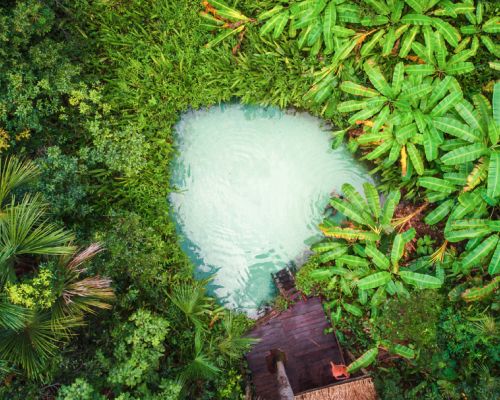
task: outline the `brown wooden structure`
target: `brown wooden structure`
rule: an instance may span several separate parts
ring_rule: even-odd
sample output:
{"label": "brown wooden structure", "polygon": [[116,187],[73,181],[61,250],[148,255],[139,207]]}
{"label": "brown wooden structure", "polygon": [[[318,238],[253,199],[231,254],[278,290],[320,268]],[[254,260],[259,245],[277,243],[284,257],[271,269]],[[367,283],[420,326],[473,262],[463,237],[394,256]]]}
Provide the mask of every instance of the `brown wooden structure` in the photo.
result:
{"label": "brown wooden structure", "polygon": [[278,398],[276,379],[275,375],[269,372],[266,362],[266,357],[272,349],[281,349],[287,357],[285,368],[294,393],[299,393],[311,389],[331,384],[335,382],[331,374],[330,362],[337,364],[344,364],[343,356],[336,339],[333,334],[324,335],[324,330],[330,326],[325,318],[320,298],[311,298],[306,300],[301,299],[288,309],[263,324],[257,326],[250,332],[249,336],[261,339],[246,356],[253,378],[256,394],[263,399],[274,400]]}
{"label": "brown wooden structure", "polygon": [[330,326],[325,317],[321,300],[317,297],[306,298],[296,291],[293,276],[287,268],[274,274],[273,278],[281,294],[286,298],[293,298],[294,302],[287,310],[280,312],[275,310],[258,320],[254,328],[250,331],[248,336],[260,339],[246,356],[250,369],[257,399],[268,400],[279,400],[276,370],[269,364],[270,354],[274,351],[284,352],[286,359],[284,365],[288,379],[296,400],[331,399],[343,399],[348,400],[358,398],[345,396],[348,392],[355,396],[358,390],[367,395],[358,399],[375,400],[377,396],[370,377],[355,377],[345,381],[337,380],[332,376],[331,363],[345,365],[344,356],[334,333],[324,334]]}

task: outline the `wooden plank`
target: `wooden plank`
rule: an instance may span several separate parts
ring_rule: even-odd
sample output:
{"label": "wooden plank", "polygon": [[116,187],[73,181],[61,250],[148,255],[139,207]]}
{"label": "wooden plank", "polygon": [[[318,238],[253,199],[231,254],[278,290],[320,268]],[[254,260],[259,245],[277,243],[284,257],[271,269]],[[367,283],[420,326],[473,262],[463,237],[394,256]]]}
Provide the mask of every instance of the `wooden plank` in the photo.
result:
{"label": "wooden plank", "polygon": [[287,356],[285,366],[290,383],[295,393],[331,384],[335,382],[330,372],[330,361],[341,363],[341,350],[337,346],[337,342],[332,334],[323,334],[324,330],[330,326],[324,315],[321,302],[318,298],[311,298],[306,301],[301,299],[287,310],[270,320],[255,328],[248,336],[261,338],[261,340],[247,355],[248,364],[252,374],[257,395],[264,399],[273,400],[277,398],[276,376],[268,372],[265,358],[269,351],[276,348],[283,350]]}

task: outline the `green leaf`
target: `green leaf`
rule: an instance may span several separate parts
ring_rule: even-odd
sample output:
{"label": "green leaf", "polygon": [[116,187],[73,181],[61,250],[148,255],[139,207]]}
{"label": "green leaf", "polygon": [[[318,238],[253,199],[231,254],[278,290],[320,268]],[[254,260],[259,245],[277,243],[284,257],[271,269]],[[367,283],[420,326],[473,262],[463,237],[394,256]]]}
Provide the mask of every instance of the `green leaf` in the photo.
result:
{"label": "green leaf", "polygon": [[384,15],[388,15],[390,12],[390,10],[383,0],[382,1],[376,0],[364,0],[364,2],[370,6],[379,14]]}
{"label": "green leaf", "polygon": [[382,94],[388,98],[392,98],[393,94],[392,89],[388,83],[380,70],[380,67],[376,64],[374,60],[369,60],[364,63],[364,69],[373,86]]}
{"label": "green leaf", "polygon": [[381,252],[376,248],[374,244],[370,243],[366,245],[365,250],[366,254],[371,258],[373,262],[379,269],[388,270],[390,266],[390,262],[388,258]]}
{"label": "green leaf", "polygon": [[436,131],[429,128],[424,130],[423,134],[424,144],[424,148],[425,156],[428,161],[432,161],[438,158],[439,154],[439,147],[440,143],[438,135],[432,133]]}
{"label": "green leaf", "polygon": [[338,104],[337,107],[337,111],[340,112],[351,112],[363,109],[367,106],[367,102],[365,101],[353,100],[348,100],[350,101],[345,101]]}
{"label": "green leaf", "polygon": [[325,236],[328,237],[350,240],[376,241],[379,239],[379,235],[373,232],[347,228],[334,227],[328,226],[320,225],[320,229]]}
{"label": "green leaf", "polygon": [[462,100],[455,105],[455,109],[462,119],[474,130],[478,130],[484,133],[486,132],[481,125],[479,117],[475,111],[470,103],[465,100]]}
{"label": "green leaf", "polygon": [[434,117],[438,117],[443,115],[457,104],[463,97],[461,92],[452,92],[440,101],[433,109],[430,114]]}
{"label": "green leaf", "polygon": [[362,57],[364,57],[368,56],[379,42],[384,35],[385,34],[385,30],[384,29],[380,29],[373,35],[371,39],[362,46],[360,53]]}
{"label": "green leaf", "polygon": [[423,160],[419,151],[413,143],[409,142],[406,147],[407,147],[408,154],[413,165],[418,175],[422,175],[423,174],[425,170]]}
{"label": "green leaf", "polygon": [[348,373],[352,374],[359,370],[359,369],[364,368],[368,366],[374,362],[377,358],[378,352],[378,348],[372,348],[366,352],[360,357],[350,364],[347,368]]}
{"label": "green leaf", "polygon": [[382,216],[380,220],[382,225],[390,225],[396,207],[399,202],[402,194],[398,191],[391,191],[387,197],[382,210]]}
{"label": "green leaf", "polygon": [[391,27],[385,36],[382,51],[382,56],[385,57],[389,56],[393,50],[396,39],[395,31],[394,27]]}
{"label": "green leaf", "polygon": [[399,53],[399,57],[401,58],[405,58],[409,53],[412,47],[412,45],[421,27],[417,26],[413,26],[412,29],[404,34]]}
{"label": "green leaf", "polygon": [[357,210],[361,213],[366,210],[367,206],[366,202],[363,198],[350,183],[346,183],[342,185],[342,192],[347,200],[353,205],[357,208]]}
{"label": "green leaf", "polygon": [[453,118],[445,117],[439,117],[433,119],[433,123],[436,128],[444,132],[452,135],[466,141],[474,143],[481,141],[481,137],[478,131],[472,129],[467,125],[461,123],[457,120]]}
{"label": "green leaf", "polygon": [[492,101],[493,105],[493,118],[495,122],[499,127],[500,125],[500,82],[496,82],[494,86],[493,91],[493,97]]}
{"label": "green leaf", "polygon": [[385,153],[390,150],[393,144],[392,140],[387,140],[382,143],[382,144],[375,148],[372,152],[369,153],[364,157],[368,160],[373,160],[378,158]]}
{"label": "green leaf", "polygon": [[389,352],[400,356],[408,359],[412,359],[415,358],[415,351],[409,347],[398,344],[391,344],[389,348]]}
{"label": "green leaf", "polygon": [[341,256],[336,258],[336,261],[347,265],[353,267],[366,267],[369,265],[368,261],[364,258],[352,255],[343,255]]}
{"label": "green leaf", "polygon": [[333,51],[334,47],[333,34],[332,29],[336,24],[337,14],[335,1],[333,0],[326,6],[325,10],[323,22],[323,37],[328,54]]}
{"label": "green leaf", "polygon": [[487,33],[499,34],[500,32],[500,17],[494,17],[486,21],[483,25],[483,31]]}
{"label": "green leaf", "polygon": [[500,152],[496,151],[491,151],[490,156],[488,171],[487,194],[489,197],[494,198],[500,195]]}
{"label": "green leaf", "polygon": [[363,314],[362,310],[358,307],[354,305],[352,305],[348,303],[343,302],[342,305],[346,311],[357,317],[361,317]]}
{"label": "green leaf", "polygon": [[447,153],[442,157],[441,156],[441,161],[446,165],[452,165],[463,164],[467,162],[476,160],[483,155],[487,151],[482,143],[476,143],[466,146],[462,147]]}
{"label": "green leaf", "polygon": [[405,246],[405,242],[401,234],[397,234],[394,238],[394,239],[391,251],[391,261],[393,266],[397,267],[399,261],[403,255],[404,250]]}
{"label": "green leaf", "polygon": [[406,283],[416,287],[420,289],[432,289],[441,288],[442,284],[441,280],[437,278],[430,275],[412,272],[413,271],[400,271],[399,274],[402,280]]}
{"label": "green leaf", "polygon": [[442,203],[432,211],[425,217],[424,222],[429,225],[433,225],[439,222],[445,218],[450,212],[455,203],[454,199],[448,199]]}
{"label": "green leaf", "polygon": [[348,249],[348,248],[344,246],[345,247],[338,247],[329,251],[322,253],[319,257],[319,261],[322,263],[326,263],[331,261],[337,259],[346,253],[347,253]]}
{"label": "green leaf", "polygon": [[496,248],[489,264],[488,269],[488,273],[493,276],[494,275],[498,273],[500,273],[500,240],[497,244]]}
{"label": "green leaf", "polygon": [[322,269],[318,269],[311,271],[308,276],[312,279],[319,280],[324,280],[329,278],[332,277],[333,273],[331,269],[325,268],[320,268]]}
{"label": "green leaf", "polygon": [[498,235],[492,235],[487,238],[480,244],[471,251],[467,253],[465,257],[462,260],[462,267],[467,268],[479,265],[481,261],[495,249],[498,241]]}
{"label": "green leaf", "polygon": [[433,86],[429,84],[425,83],[427,84],[422,84],[408,87],[408,88],[404,90],[401,94],[401,96],[412,100],[415,99],[419,99],[425,97],[430,94],[433,90]]}
{"label": "green leaf", "polygon": [[278,39],[284,30],[288,22],[289,16],[289,12],[287,11],[282,13],[281,13],[279,18],[276,22],[274,28],[273,37],[274,39]]}
{"label": "green leaf", "polygon": [[283,10],[283,6],[281,5],[276,5],[271,9],[263,12],[257,16],[257,20],[262,21],[269,18]]}
{"label": "green leaf", "polygon": [[368,204],[369,207],[373,215],[377,218],[381,215],[381,209],[379,196],[378,192],[374,186],[370,183],[366,181],[363,185],[365,196],[367,200]]}
{"label": "green leaf", "polygon": [[277,24],[281,17],[281,14],[276,14],[270,18],[267,22],[263,24],[259,31],[260,36],[265,36],[271,33],[275,28]]}
{"label": "green leaf", "polygon": [[462,299],[467,302],[475,301],[479,301],[484,299],[489,296],[494,292],[495,292],[499,285],[499,277],[495,277],[490,283],[482,287],[476,287],[465,290],[461,295]]}
{"label": "green leaf", "polygon": [[349,203],[338,198],[331,198],[330,205],[338,211],[350,219],[362,225],[368,225],[367,221],[366,221],[361,212],[358,208]]}
{"label": "green leaf", "polygon": [[356,31],[340,26],[333,26],[331,29],[332,34],[337,37],[340,38],[347,38],[352,36],[356,34]]}
{"label": "green leaf", "polygon": [[414,10],[419,14],[423,14],[425,10],[425,5],[426,1],[412,0],[405,0],[406,3]]}
{"label": "green leaf", "polygon": [[245,29],[245,25],[242,25],[234,29],[226,29],[219,34],[213,39],[204,46],[207,48],[211,48],[215,46],[227,38],[236,34],[240,32],[244,29]]}
{"label": "green leaf", "polygon": [[473,63],[471,62],[458,62],[454,63],[448,63],[444,69],[444,70],[447,74],[452,75],[460,75],[468,73],[474,71],[475,68]]}
{"label": "green leaf", "polygon": [[323,242],[316,243],[311,246],[311,251],[312,249],[315,253],[319,254],[342,247],[346,247],[343,243],[339,242],[327,241],[321,241]]}
{"label": "green leaf", "polygon": [[415,65],[411,65],[405,66],[405,69],[408,74],[418,75],[423,76],[431,75],[435,73],[435,68],[433,65],[425,64],[419,64]]}
{"label": "green leaf", "polygon": [[419,185],[430,190],[445,193],[451,193],[456,190],[456,186],[443,179],[434,177],[420,177],[418,180]]}
{"label": "green leaf", "polygon": [[390,273],[385,271],[381,271],[370,275],[360,279],[357,283],[358,288],[362,290],[366,290],[376,288],[386,284],[390,281],[391,277]]}
{"label": "green leaf", "polygon": [[379,95],[379,94],[376,90],[369,88],[363,86],[350,81],[345,81],[341,83],[340,88],[344,92],[358,96],[369,97],[374,97]]}
{"label": "green leaf", "polygon": [[439,18],[432,18],[433,25],[444,38],[453,48],[457,47],[461,38],[459,31],[447,22]]}

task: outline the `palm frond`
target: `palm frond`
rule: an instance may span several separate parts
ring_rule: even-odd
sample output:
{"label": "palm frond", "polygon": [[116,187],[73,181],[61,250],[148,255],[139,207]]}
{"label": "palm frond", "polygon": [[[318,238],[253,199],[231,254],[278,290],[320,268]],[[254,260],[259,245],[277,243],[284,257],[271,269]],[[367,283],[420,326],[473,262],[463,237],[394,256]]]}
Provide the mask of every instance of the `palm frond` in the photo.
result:
{"label": "palm frond", "polygon": [[251,346],[259,341],[258,339],[240,336],[241,335],[234,323],[233,313],[227,312],[224,319],[222,321],[222,325],[225,335],[219,342],[217,347],[222,354],[230,359],[239,359]]}
{"label": "palm frond", "polygon": [[195,332],[194,345],[194,357],[183,369],[180,376],[180,380],[185,384],[198,380],[207,380],[215,377],[220,373],[220,369],[212,362],[207,354],[203,351],[202,330],[198,327]]}
{"label": "palm frond", "polygon": [[94,313],[96,309],[110,309],[115,296],[111,284],[111,279],[97,275],[83,278],[81,275],[87,270],[81,266],[90,260],[97,254],[103,250],[100,244],[94,243],[70,258],[64,255],[60,258],[59,271],[62,280],[61,295],[53,308],[54,315],[58,318],[69,315],[79,316],[85,313]]}
{"label": "palm frond", "polygon": [[202,327],[202,322],[201,320],[204,316],[209,314],[210,308],[212,302],[210,298],[205,295],[205,288],[202,283],[198,283],[190,284],[182,284],[174,287],[171,294],[168,294],[169,299],[185,314],[186,318],[192,322],[195,326]]}
{"label": "palm frond", "polygon": [[7,296],[4,294],[0,294],[0,328],[15,330],[19,330],[24,327],[27,319],[28,314],[25,308],[11,303],[7,300]]}
{"label": "palm frond", "polygon": [[0,266],[0,276],[4,277],[11,273],[12,263],[17,256],[25,254],[48,255],[53,255],[70,254],[74,252],[75,247],[70,244],[74,239],[74,235],[66,230],[59,228],[54,224],[45,219],[45,206],[41,199],[41,195],[25,195],[20,203],[16,203],[15,197],[11,198],[11,203],[5,208],[2,222],[0,224],[0,250],[2,254]]}
{"label": "palm frond", "polygon": [[21,160],[16,157],[10,157],[0,160],[0,208],[8,196],[12,191],[20,186],[29,182],[36,178],[39,174],[39,171],[36,165],[30,160]]}
{"label": "palm frond", "polygon": [[0,359],[7,361],[20,366],[27,373],[28,377],[36,379],[42,376],[46,361],[57,352],[59,343],[68,338],[70,329],[80,325],[81,321],[75,318],[67,318],[54,321],[51,317],[50,313],[41,313],[29,311],[29,315],[22,329],[15,330],[7,328],[0,328]]}

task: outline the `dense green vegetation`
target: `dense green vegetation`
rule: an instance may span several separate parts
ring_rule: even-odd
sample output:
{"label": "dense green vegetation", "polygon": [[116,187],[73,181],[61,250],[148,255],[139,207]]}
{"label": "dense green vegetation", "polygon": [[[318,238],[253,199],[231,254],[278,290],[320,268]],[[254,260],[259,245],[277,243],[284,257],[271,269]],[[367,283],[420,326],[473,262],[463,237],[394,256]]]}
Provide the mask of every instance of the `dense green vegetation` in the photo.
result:
{"label": "dense green vegetation", "polygon": [[174,225],[168,215],[169,163],[175,151],[172,130],[180,112],[234,99],[250,103],[303,109],[332,121],[341,129],[333,133],[334,146],[345,142],[349,149],[372,164],[379,186],[366,185],[364,195],[345,185],[342,198],[332,198],[331,206],[347,218],[344,225],[336,227],[328,216],[321,227],[325,237],[296,278],[303,292],[324,295],[327,315],[344,347],[371,363],[382,399],[495,399],[499,397],[499,271],[500,128],[499,45],[499,6],[495,1],[401,0],[210,1],[186,0],[6,0],[0,7],[0,148],[2,160],[0,179],[0,398],[116,399],[240,399],[244,394],[242,354],[250,343],[241,337],[250,324],[245,317],[221,309],[192,276],[191,265],[179,247]]}

